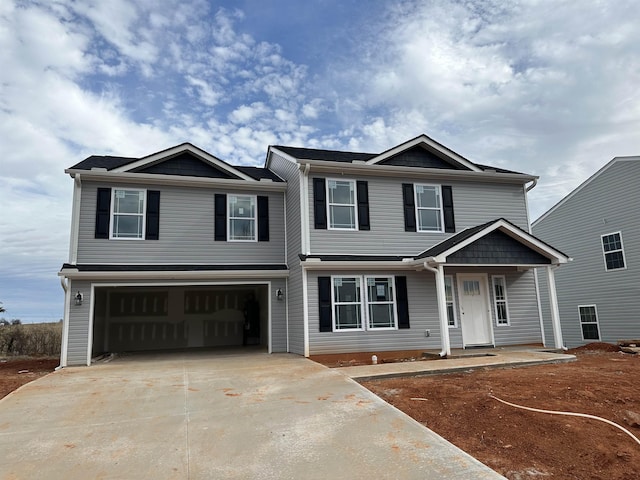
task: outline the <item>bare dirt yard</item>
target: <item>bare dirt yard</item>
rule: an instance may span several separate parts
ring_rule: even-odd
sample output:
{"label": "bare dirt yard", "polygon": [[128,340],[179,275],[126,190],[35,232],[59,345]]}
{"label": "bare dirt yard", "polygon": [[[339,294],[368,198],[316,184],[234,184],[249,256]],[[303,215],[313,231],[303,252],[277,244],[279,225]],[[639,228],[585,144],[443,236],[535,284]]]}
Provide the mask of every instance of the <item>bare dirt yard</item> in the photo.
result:
{"label": "bare dirt yard", "polygon": [[530,412],[505,405],[492,398],[490,394],[512,403],[540,409],[585,413],[605,418],[619,424],[640,438],[640,356],[617,351],[618,347],[606,344],[594,344],[568,352],[578,355],[576,362],[518,368],[486,369],[454,374],[367,381],[364,386],[509,479],[623,479],[628,480],[640,478],[640,445],[619,429],[595,420]]}
{"label": "bare dirt yard", "polygon": [[23,385],[54,371],[59,364],[59,358],[26,358],[22,357],[14,358],[0,358],[0,398],[3,398],[11,392]]}

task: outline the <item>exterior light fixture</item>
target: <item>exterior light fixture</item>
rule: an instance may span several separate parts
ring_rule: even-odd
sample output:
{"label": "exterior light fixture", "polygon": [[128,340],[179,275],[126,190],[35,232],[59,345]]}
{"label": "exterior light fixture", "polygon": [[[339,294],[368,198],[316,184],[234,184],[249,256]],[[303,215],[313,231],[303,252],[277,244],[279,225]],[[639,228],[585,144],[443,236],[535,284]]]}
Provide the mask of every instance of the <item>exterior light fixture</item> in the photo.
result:
{"label": "exterior light fixture", "polygon": [[283,301],[284,297],[284,293],[283,293],[282,289],[278,288],[276,291],[276,299],[279,301]]}
{"label": "exterior light fixture", "polygon": [[78,291],[74,298],[75,298],[75,305],[77,306],[81,306],[83,302],[83,294]]}

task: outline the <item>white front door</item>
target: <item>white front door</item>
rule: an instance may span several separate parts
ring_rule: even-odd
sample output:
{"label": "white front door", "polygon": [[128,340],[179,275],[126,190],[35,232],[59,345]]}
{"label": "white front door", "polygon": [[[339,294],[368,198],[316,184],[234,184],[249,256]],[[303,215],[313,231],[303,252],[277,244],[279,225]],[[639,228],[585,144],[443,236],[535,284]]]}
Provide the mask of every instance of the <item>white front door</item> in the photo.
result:
{"label": "white front door", "polygon": [[460,302],[461,326],[464,346],[485,345],[489,345],[493,344],[490,316],[488,305],[487,290],[487,279],[485,275],[467,274],[457,274]]}

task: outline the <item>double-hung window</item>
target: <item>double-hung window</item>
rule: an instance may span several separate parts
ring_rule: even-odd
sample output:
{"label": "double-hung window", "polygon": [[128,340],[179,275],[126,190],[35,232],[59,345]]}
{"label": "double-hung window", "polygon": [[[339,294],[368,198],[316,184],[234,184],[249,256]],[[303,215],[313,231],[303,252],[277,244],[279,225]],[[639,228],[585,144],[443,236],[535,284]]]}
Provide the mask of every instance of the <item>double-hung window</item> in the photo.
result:
{"label": "double-hung window", "polygon": [[494,312],[496,320],[496,324],[499,326],[508,326],[510,323],[508,314],[507,301],[506,282],[504,276],[493,276],[492,279],[494,306]]}
{"label": "double-hung window", "polygon": [[597,316],[596,305],[584,305],[578,307],[583,340],[600,340],[598,321]]}
{"label": "double-hung window", "polygon": [[[332,303],[334,323],[333,330],[370,330],[397,329],[396,299],[394,285],[394,277],[355,276],[353,277],[332,277]],[[364,281],[364,292],[362,287]]]}
{"label": "double-hung window", "polygon": [[356,196],[355,181],[351,180],[337,180],[329,179],[327,182],[327,192],[329,224],[330,229],[357,230],[357,215]]}
{"label": "double-hung window", "polygon": [[246,195],[228,195],[228,229],[229,235],[228,239],[231,241],[256,241],[256,196]]}
{"label": "double-hung window", "polygon": [[457,327],[457,320],[455,310],[455,305],[453,283],[453,276],[444,276],[445,290],[445,296],[446,300],[447,316],[448,325],[451,329]]}
{"label": "double-hung window", "polygon": [[601,236],[606,271],[625,268],[625,262],[624,251],[620,232],[617,232]]}
{"label": "double-hung window", "polygon": [[443,215],[441,188],[439,185],[435,185],[415,184],[415,201],[418,232],[444,232],[444,222]]}
{"label": "double-hung window", "polygon": [[122,189],[114,188],[112,191],[113,198],[111,204],[112,206],[111,239],[144,239],[145,223],[145,215],[146,191],[139,189]]}

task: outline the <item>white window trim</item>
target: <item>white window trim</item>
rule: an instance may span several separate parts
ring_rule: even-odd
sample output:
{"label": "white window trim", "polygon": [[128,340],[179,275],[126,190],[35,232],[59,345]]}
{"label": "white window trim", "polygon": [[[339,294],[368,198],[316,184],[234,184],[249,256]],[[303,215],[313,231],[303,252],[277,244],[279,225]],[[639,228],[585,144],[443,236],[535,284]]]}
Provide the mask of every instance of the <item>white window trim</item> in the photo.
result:
{"label": "white window trim", "polygon": [[[495,319],[495,323],[497,327],[507,327],[511,325],[510,320],[509,308],[506,277],[503,275],[491,275],[491,296],[493,300],[494,313]],[[504,300],[498,300],[495,295],[495,279],[500,279],[502,280],[504,295]],[[499,323],[498,308],[498,302],[504,302],[505,306],[506,316],[507,316],[506,323]]]}
{"label": "white window trim", "polygon": [[[445,233],[444,218],[444,211],[443,204],[442,189],[441,185],[437,184],[433,184],[416,183],[414,186],[414,199],[416,222],[416,231],[420,233]],[[420,222],[419,210],[436,210],[436,208],[428,207],[419,207],[418,202],[417,186],[426,187],[433,187],[437,188],[438,194],[440,201],[439,214],[440,212],[440,230],[433,230],[421,229]]]}
{"label": "white window trim", "polygon": [[[227,242],[235,242],[248,243],[257,242],[258,233],[257,210],[257,195],[237,194],[227,194]],[[237,239],[231,238],[231,221],[234,219],[248,220],[249,219],[253,220],[254,226],[253,233],[254,231],[254,239]],[[246,217],[231,217],[231,198],[237,198],[240,197],[245,197],[253,199],[254,215],[252,218]]]}
{"label": "white window trim", "polygon": [[[337,178],[326,178],[326,189],[325,196],[326,194],[327,224],[327,230],[352,231],[357,231],[359,223],[358,212],[358,207],[357,188],[356,181],[351,179]],[[331,181],[340,182],[348,182],[353,186],[354,200],[354,204],[348,204],[334,203],[330,202],[329,185]],[[331,206],[353,206],[354,212],[354,228],[347,228],[331,227]]]}
{"label": "white window trim", "polygon": [[[397,330],[398,326],[397,303],[396,299],[395,276],[373,275],[365,275],[364,278],[363,285],[365,289],[365,303],[366,311],[365,309],[366,328],[367,330],[374,331]],[[382,304],[388,304],[389,302],[383,302],[373,301],[369,299],[368,279],[383,278],[388,279],[392,292],[392,301],[394,320],[394,325],[390,327],[371,327],[371,319],[369,313],[369,305]]]}
{"label": "white window trim", "polygon": [[[146,222],[147,200],[147,190],[143,188],[111,188],[110,220],[109,229],[109,239],[112,240],[137,241],[146,240]],[[115,207],[115,199],[116,191],[128,191],[143,192],[143,202],[142,223],[142,236],[138,238],[114,236],[115,215],[114,211]],[[122,214],[118,213],[119,216],[125,216],[127,215],[132,216],[135,214]],[[134,215],[138,216],[141,214],[136,214]]]}
{"label": "white window trim", "polygon": [[[451,284],[452,304],[454,324],[452,325],[449,324],[449,320],[447,317],[448,328],[452,329],[455,328],[459,328],[459,324],[458,320],[455,290],[455,284],[453,275],[444,275],[445,281],[450,278]],[[448,303],[445,297],[445,302],[447,305]],[[447,306],[448,309],[448,304]]]}
{"label": "white window trim", "polygon": [[[627,263],[625,254],[624,249],[624,245],[621,231],[617,231],[601,235],[600,241],[601,247],[603,254],[603,258],[605,270],[607,272],[623,270],[627,270]],[[614,253],[619,251],[622,253],[622,257],[624,262],[624,267],[620,268],[615,268],[611,269],[607,268],[607,264],[606,255],[608,253]],[[615,250],[607,252],[605,250],[604,243],[603,241],[605,237],[617,234],[619,237],[621,246],[620,250]]]}
{"label": "white window trim", "polygon": [[[332,320],[332,332],[345,333],[343,332],[365,331],[365,319],[363,319],[364,297],[362,289],[363,285],[361,275],[331,275],[331,298]],[[358,280],[360,284],[360,302],[344,302],[336,303],[335,294],[335,286],[334,279],[338,278],[342,279],[349,278],[354,278]],[[347,305],[360,304],[360,320],[361,328],[337,328],[336,323],[336,305],[349,304]]]}
{"label": "white window trim", "polygon": [[[583,305],[578,305],[578,318],[582,341],[601,341],[602,337],[599,322],[599,316],[596,304],[587,304]],[[583,324],[596,324],[598,331],[598,339],[584,339],[584,332],[582,328]],[[589,307],[593,307],[595,313],[596,321],[594,322],[583,322],[581,315],[581,308],[586,308]]]}
{"label": "white window trim", "polygon": [[[331,275],[331,297],[332,319],[332,332],[337,333],[364,331],[391,331],[398,330],[397,297],[396,298],[395,276],[375,275]],[[336,308],[334,281],[337,278],[354,278],[358,280],[360,284],[360,317],[361,328],[348,328],[340,329],[336,328],[336,315],[335,306]],[[393,303],[394,327],[370,327],[369,305],[379,303],[374,301],[370,302],[368,295],[367,278],[385,278],[389,279],[393,294]],[[343,302],[341,304],[358,304],[358,302],[351,302],[347,303]],[[387,302],[380,302],[386,304]]]}

